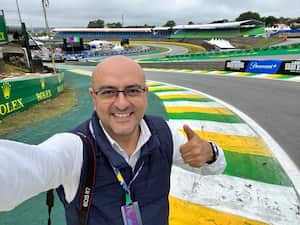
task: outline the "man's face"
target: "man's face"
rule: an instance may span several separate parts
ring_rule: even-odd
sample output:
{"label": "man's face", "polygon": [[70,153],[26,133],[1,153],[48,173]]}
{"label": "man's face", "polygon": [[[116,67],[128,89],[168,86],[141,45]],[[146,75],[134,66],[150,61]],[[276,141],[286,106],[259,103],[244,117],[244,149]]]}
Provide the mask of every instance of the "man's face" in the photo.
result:
{"label": "man's face", "polygon": [[112,62],[104,63],[105,65],[98,70],[96,69],[93,76],[93,86],[90,90],[90,93],[93,99],[95,109],[105,129],[110,135],[110,136],[116,140],[119,138],[130,137],[133,135],[138,135],[139,131],[139,125],[140,121],[144,115],[147,105],[147,89],[135,96],[124,95],[124,92],[120,92],[116,97],[108,97],[100,92],[96,94],[98,90],[117,90],[121,91],[130,87],[145,87],[145,82],[143,72],[136,64],[127,60],[115,63],[112,59]]}

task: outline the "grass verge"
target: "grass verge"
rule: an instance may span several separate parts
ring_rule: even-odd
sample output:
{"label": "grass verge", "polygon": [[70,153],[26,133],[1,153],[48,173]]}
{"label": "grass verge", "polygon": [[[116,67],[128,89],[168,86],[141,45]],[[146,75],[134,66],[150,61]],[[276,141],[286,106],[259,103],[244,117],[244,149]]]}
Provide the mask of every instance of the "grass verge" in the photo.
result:
{"label": "grass verge", "polygon": [[60,95],[53,99],[45,101],[26,110],[15,114],[0,121],[0,136],[4,135],[17,130],[44,120],[59,116],[63,114],[68,111],[77,104],[76,95],[75,90],[69,89],[65,89]]}

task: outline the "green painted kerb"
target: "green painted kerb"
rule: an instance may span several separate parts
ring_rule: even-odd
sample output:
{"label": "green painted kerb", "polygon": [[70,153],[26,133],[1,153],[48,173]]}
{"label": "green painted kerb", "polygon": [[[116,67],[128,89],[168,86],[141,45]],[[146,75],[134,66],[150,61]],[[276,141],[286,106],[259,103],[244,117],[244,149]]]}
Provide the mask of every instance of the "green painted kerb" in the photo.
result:
{"label": "green painted kerb", "polygon": [[5,80],[0,80],[0,120],[17,112],[22,111],[28,108],[45,100],[56,97],[58,94],[64,90],[64,73],[55,74],[40,76],[36,78],[28,78]]}
{"label": "green painted kerb", "polygon": [[166,113],[165,108],[163,104],[163,103],[158,96],[153,93],[149,92],[148,97],[148,105],[147,109],[146,114],[150,115],[154,115],[163,117],[164,119],[168,119],[167,112]]}

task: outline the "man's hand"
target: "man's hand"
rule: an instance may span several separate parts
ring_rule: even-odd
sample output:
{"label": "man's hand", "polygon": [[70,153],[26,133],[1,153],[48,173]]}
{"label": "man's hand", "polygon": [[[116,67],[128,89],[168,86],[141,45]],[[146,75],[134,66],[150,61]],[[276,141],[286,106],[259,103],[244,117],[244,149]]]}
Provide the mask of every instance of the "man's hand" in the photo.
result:
{"label": "man's hand", "polygon": [[200,167],[204,165],[207,162],[213,159],[213,151],[210,144],[206,141],[200,138],[189,126],[185,124],[183,127],[184,132],[186,133],[187,139],[188,141],[180,147],[181,156],[182,156],[184,163],[188,164],[193,167]]}

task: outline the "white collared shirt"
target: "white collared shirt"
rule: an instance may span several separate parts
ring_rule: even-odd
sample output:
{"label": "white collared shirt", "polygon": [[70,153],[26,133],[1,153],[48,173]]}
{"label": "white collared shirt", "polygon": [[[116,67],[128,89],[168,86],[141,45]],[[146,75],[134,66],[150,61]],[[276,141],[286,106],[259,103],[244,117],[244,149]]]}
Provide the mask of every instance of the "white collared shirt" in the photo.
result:
{"label": "white collared shirt", "polygon": [[[135,149],[131,156],[132,157],[129,157],[125,150],[110,136],[104,128],[100,119],[99,123],[103,129],[104,133],[109,141],[113,149],[121,155],[131,167],[133,170],[135,166],[138,159],[139,159],[142,146],[150,139],[151,135],[151,133],[147,125],[143,119],[142,119],[140,123],[140,136]],[[91,125],[90,128],[91,129],[92,129]]]}
{"label": "white collared shirt", "polygon": [[[31,145],[8,140],[0,140],[0,211],[7,211],[12,209],[24,201],[40,193],[57,187],[63,185],[67,202],[71,202],[74,199],[79,185],[81,171],[83,160],[83,145],[79,136],[71,133],[60,133],[51,137],[38,145]],[[129,158],[116,142],[107,134],[107,136],[114,149],[122,155],[133,169],[136,162],[139,157],[142,146],[149,140],[151,133],[146,123],[142,120],[140,124],[141,130],[141,134],[136,148],[132,156]],[[207,164],[196,170],[202,175],[217,174],[222,173],[226,167],[226,163],[223,152],[219,147],[219,157],[215,162],[209,165]],[[173,162],[183,162],[179,150],[181,145],[186,142],[186,138],[176,129],[172,128],[172,124],[168,123],[172,134],[174,149]]]}

